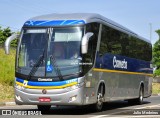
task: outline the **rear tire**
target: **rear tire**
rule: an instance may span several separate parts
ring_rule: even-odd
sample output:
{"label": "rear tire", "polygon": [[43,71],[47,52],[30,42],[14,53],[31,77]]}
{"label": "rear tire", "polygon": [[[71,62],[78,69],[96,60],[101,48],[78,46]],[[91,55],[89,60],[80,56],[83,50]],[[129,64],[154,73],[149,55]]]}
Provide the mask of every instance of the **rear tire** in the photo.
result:
{"label": "rear tire", "polygon": [[144,93],[143,88],[141,85],[139,92],[139,97],[135,99],[128,100],[129,105],[130,104],[134,104],[139,105],[143,104]]}
{"label": "rear tire", "polygon": [[135,98],[135,103],[139,105],[143,104],[143,100],[144,96],[143,88],[142,85],[139,92],[139,96],[136,100]]}
{"label": "rear tire", "polygon": [[50,110],[51,106],[52,105],[37,105],[38,110],[44,112],[48,112]]}

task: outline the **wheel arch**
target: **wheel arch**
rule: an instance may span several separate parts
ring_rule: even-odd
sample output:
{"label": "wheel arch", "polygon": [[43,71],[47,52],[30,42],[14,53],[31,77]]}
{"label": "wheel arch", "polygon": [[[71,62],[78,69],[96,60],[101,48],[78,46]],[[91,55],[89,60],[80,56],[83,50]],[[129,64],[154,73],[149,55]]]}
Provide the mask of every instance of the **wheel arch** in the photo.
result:
{"label": "wheel arch", "polygon": [[96,95],[97,96],[98,91],[102,85],[103,87],[103,93],[104,91],[103,95],[105,95],[106,91],[106,85],[104,80],[100,80],[102,81],[99,81],[98,86],[97,84]]}
{"label": "wheel arch", "polygon": [[145,82],[141,81],[139,87],[138,91],[139,89],[139,92],[142,86],[143,95],[144,93],[144,83]]}

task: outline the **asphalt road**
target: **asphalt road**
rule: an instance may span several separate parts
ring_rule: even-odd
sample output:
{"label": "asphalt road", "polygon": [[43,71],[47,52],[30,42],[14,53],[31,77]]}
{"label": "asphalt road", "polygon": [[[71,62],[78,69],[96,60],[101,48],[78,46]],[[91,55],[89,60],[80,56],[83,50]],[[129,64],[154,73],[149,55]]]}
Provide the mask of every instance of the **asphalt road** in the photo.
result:
{"label": "asphalt road", "polygon": [[[58,106],[60,107],[53,106],[50,111],[45,113],[41,113],[38,111],[36,106],[27,105],[23,105],[19,106],[18,105],[14,106],[6,106],[0,107],[0,109],[7,110],[16,109],[20,111],[18,116],[18,112],[11,111],[13,112],[11,113],[14,114],[14,118],[19,118],[23,117],[23,118],[27,117],[38,118],[70,118],[74,117],[79,118],[110,118],[108,117],[117,118],[121,118],[119,117],[126,118],[135,118],[139,117],[144,118],[160,118],[160,96],[152,96],[152,97],[144,99],[144,104],[140,105],[131,105],[129,104],[125,101],[118,101],[114,102],[106,103],[102,112],[96,112],[91,108],[93,107],[84,106],[86,107],[76,107]],[[8,115],[1,115],[0,117],[3,118],[13,118],[13,115],[12,116]],[[23,113],[30,113],[30,116],[22,116]],[[34,112],[36,114],[43,114],[41,115],[34,115],[33,117]],[[3,112],[6,113],[6,112],[7,111]]]}

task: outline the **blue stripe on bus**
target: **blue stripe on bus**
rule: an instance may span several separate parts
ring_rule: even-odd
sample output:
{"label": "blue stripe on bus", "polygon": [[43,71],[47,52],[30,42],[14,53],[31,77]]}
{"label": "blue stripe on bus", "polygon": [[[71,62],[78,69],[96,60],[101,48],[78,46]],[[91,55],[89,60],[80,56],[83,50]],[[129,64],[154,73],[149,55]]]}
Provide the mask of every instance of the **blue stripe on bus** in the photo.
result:
{"label": "blue stripe on bus", "polygon": [[[68,80],[56,82],[38,82],[28,81],[27,85],[34,86],[60,86],[69,84],[73,82],[78,82],[78,79],[70,79],[72,80]],[[19,78],[16,78],[16,81],[22,83],[24,82],[24,80]]]}
{"label": "blue stripe on bus", "polygon": [[16,77],[16,81],[22,83],[25,81],[21,79]]}
{"label": "blue stripe on bus", "polygon": [[70,25],[74,25],[85,24],[85,21],[83,20],[47,20],[39,21],[35,21],[29,20],[31,21],[26,21],[24,24],[24,26],[57,26]]}
{"label": "blue stripe on bus", "polygon": [[[119,55],[115,55],[113,54],[107,53],[100,57],[99,55],[98,57],[99,53],[98,55],[99,51],[97,54],[96,64],[95,68],[103,69],[116,70],[123,71],[134,72],[138,72],[150,74],[153,74],[153,70],[150,66],[151,63],[146,61],[141,60],[127,57]],[[127,68],[123,67],[125,68],[122,68],[116,67],[116,63],[117,62],[113,61],[114,57],[116,57],[116,60],[123,62],[127,62]]]}

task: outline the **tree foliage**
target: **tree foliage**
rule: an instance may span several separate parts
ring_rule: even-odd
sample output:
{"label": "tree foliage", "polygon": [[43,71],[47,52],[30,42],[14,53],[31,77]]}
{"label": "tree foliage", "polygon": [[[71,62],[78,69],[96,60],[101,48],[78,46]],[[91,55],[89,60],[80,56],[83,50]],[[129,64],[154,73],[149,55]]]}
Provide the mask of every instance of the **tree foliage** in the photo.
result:
{"label": "tree foliage", "polygon": [[[0,27],[0,46],[4,46],[4,43],[6,39],[14,33],[14,31],[13,33],[9,27],[2,29],[2,27]],[[17,40],[13,40],[11,43],[12,48],[13,47],[16,47],[17,45]]]}
{"label": "tree foliage", "polygon": [[156,32],[159,36],[158,42],[157,40],[155,44],[154,43],[153,52],[153,64],[155,68],[156,66],[156,70],[154,72],[155,77],[156,76],[160,76],[160,29],[158,30],[156,30]]}

